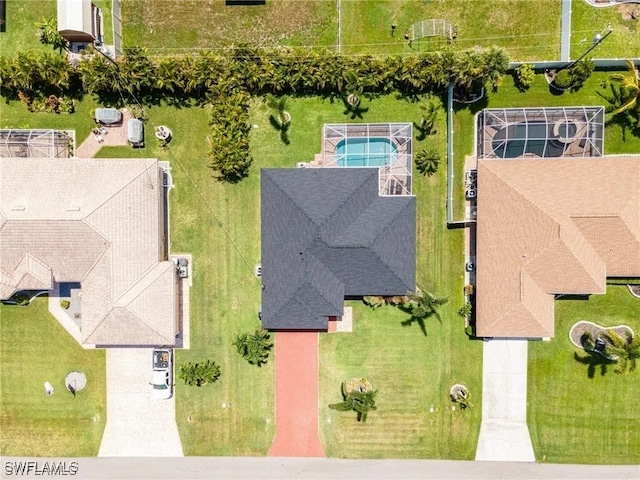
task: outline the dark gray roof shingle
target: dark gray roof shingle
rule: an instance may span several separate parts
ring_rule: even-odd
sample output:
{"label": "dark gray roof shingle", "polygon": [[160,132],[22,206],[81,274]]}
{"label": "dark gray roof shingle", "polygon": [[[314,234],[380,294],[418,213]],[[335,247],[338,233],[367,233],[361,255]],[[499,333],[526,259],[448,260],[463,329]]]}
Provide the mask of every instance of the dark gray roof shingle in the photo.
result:
{"label": "dark gray roof shingle", "polygon": [[267,329],[327,329],[328,316],[342,316],[344,296],[381,295],[399,295],[415,289],[415,266],[416,204],[415,197],[379,197],[378,192],[378,170],[371,168],[262,169],[261,181],[262,283],[262,324]]}

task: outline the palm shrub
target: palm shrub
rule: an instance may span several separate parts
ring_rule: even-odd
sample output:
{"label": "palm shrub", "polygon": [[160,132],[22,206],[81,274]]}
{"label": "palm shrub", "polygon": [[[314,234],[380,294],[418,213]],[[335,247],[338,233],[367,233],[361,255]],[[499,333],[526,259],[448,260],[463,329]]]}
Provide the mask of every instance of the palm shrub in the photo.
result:
{"label": "palm shrub", "polygon": [[632,372],[636,369],[637,361],[640,357],[640,337],[628,332],[624,337],[616,332],[614,329],[607,329],[606,336],[610,342],[605,349],[608,355],[616,360],[617,367],[614,371],[619,374],[627,374]]}
{"label": "palm shrub", "polygon": [[419,105],[422,112],[420,120],[416,123],[413,124],[420,133],[420,139],[424,139],[428,135],[435,133],[434,128],[439,116],[441,106],[432,97]]}
{"label": "palm shrub", "polygon": [[533,68],[530,64],[523,63],[518,66],[514,71],[514,76],[515,84],[519,91],[523,92],[529,89],[533,83],[535,79],[535,72]]}
{"label": "palm shrub", "polygon": [[408,307],[413,319],[425,319],[434,316],[441,323],[441,318],[437,309],[448,302],[448,297],[437,297],[433,294],[422,290],[418,288],[414,293],[411,292],[407,293],[408,303]]}
{"label": "palm shrub", "polygon": [[417,153],[415,160],[417,170],[424,175],[431,176],[437,172],[440,161],[440,155],[438,151],[432,147],[428,149],[424,149]]}
{"label": "palm shrub", "polygon": [[260,367],[268,361],[269,353],[273,346],[270,335],[267,330],[257,328],[253,334],[245,333],[235,335],[232,343],[236,348],[238,353],[251,364]]}
{"label": "palm shrub", "polygon": [[57,21],[55,17],[52,16],[48,18],[43,18],[41,22],[35,22],[34,26],[38,27],[38,32],[41,43],[46,45],[50,45],[61,53],[63,50],[67,50],[69,46],[69,42],[58,32]]}
{"label": "palm shrub", "polygon": [[356,418],[358,422],[366,422],[369,411],[378,410],[375,401],[379,391],[373,389],[369,381],[363,378],[353,378],[347,381],[341,383],[341,390],[343,401],[339,403],[329,405],[329,408],[340,411],[355,411],[357,414]]}
{"label": "palm shrub", "polygon": [[471,317],[473,308],[472,303],[467,301],[463,306],[459,309],[458,314],[462,319],[469,320]]}
{"label": "palm shrub", "polygon": [[186,385],[200,387],[208,383],[215,383],[219,378],[221,374],[221,370],[215,361],[207,360],[204,362],[189,362],[181,365],[178,377],[184,381]]}

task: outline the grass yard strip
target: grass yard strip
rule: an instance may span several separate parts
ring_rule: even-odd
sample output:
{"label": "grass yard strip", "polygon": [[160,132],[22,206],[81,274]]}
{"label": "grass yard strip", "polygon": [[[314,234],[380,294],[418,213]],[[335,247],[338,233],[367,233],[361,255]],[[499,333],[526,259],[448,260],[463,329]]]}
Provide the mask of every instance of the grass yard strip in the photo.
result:
{"label": "grass yard strip", "polygon": [[281,45],[315,45],[333,48],[336,44],[337,34],[337,13],[336,0],[287,0],[269,1],[264,5],[251,6],[245,5],[226,5],[224,1],[207,2],[196,0],[181,0],[178,5],[174,0],[131,0],[122,4],[125,46],[146,46],[151,53],[173,53],[177,51],[207,48],[212,49],[234,45],[247,44],[263,47],[273,47]]}
{"label": "grass yard strip", "polygon": [[630,13],[635,9],[640,15],[640,10],[637,4],[620,5],[603,8],[595,8],[589,5],[583,0],[572,2],[572,17],[571,58],[576,59],[592,46],[592,40],[597,33],[604,34],[610,22],[613,30],[604,41],[593,50],[590,56],[594,58],[635,58],[640,57],[640,42],[638,38],[640,31],[639,21],[630,19]]}
{"label": "grass yard strip", "polygon": [[574,351],[584,357],[584,352],[578,349],[570,342],[568,334],[571,327],[580,320],[592,321],[604,326],[629,325],[636,334],[640,334],[640,299],[633,297],[625,286],[608,285],[606,295],[591,295],[588,300],[559,299],[555,303],[555,338],[548,342],[530,342],[528,377],[528,423],[537,461],[553,463],[624,464],[636,464],[640,462],[640,431],[637,427],[638,421],[637,399],[640,394],[637,371],[625,376],[614,373],[615,365],[609,365],[604,376],[598,366],[592,379],[588,375],[588,366],[578,363],[574,358]]}
{"label": "grass yard strip", "polygon": [[[45,45],[41,43],[37,34],[39,30],[34,24],[50,17],[57,18],[57,5],[56,0],[8,0],[6,4],[6,22],[5,31],[0,33],[0,56],[13,56],[16,52],[35,51],[41,51],[54,52],[53,48],[49,45]],[[112,29],[111,0],[93,0],[94,4],[103,10],[104,35],[105,43],[109,44],[113,42]]]}
{"label": "grass yard strip", "polygon": [[[106,414],[106,392],[105,353],[101,350],[84,350],[59,324],[48,311],[48,298],[42,297],[36,299],[27,307],[0,305],[0,355],[1,361],[0,405],[0,455],[11,456],[80,457],[97,455],[105,426]],[[74,396],[65,388],[65,376],[72,371],[82,371],[86,376],[88,385]],[[54,386],[54,394],[46,397],[44,385],[47,381]]]}
{"label": "grass yard strip", "polygon": [[[454,43],[456,48],[467,49],[478,46],[487,47],[495,45],[506,49],[512,61],[521,60],[548,60],[558,58],[560,49],[560,30],[561,2],[554,0],[517,0],[490,2],[482,0],[466,0],[462,2],[454,0],[429,1],[419,0],[342,0],[342,52],[349,54],[402,54],[441,49],[445,42],[437,38],[421,40],[410,47],[404,37],[413,23],[433,19],[445,20],[457,28],[457,37]],[[393,36],[391,26],[394,22],[397,26]]]}

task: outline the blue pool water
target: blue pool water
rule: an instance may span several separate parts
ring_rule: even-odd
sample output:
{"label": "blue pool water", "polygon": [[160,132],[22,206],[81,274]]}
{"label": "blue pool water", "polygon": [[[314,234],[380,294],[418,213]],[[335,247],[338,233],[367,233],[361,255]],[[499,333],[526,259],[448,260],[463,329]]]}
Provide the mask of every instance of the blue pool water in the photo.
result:
{"label": "blue pool water", "polygon": [[338,166],[355,167],[378,167],[392,164],[395,160],[398,148],[396,144],[391,140],[387,138],[377,137],[359,137],[355,138],[347,138],[339,142],[335,151]]}

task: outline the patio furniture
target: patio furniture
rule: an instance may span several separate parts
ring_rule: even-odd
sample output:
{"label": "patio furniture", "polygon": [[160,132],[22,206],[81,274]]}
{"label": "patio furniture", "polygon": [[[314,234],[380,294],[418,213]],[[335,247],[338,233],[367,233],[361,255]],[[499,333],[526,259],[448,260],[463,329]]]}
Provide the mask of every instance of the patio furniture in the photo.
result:
{"label": "patio furniture", "polygon": [[127,128],[127,135],[128,141],[132,147],[138,147],[136,148],[144,147],[144,126],[142,121],[138,119],[134,118],[128,121]]}
{"label": "patio furniture", "polygon": [[109,126],[118,125],[122,123],[122,113],[118,110],[114,108],[97,108],[95,112],[95,121],[100,124],[105,126]]}

